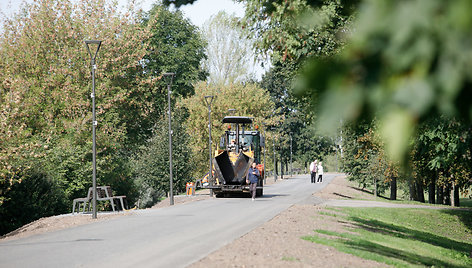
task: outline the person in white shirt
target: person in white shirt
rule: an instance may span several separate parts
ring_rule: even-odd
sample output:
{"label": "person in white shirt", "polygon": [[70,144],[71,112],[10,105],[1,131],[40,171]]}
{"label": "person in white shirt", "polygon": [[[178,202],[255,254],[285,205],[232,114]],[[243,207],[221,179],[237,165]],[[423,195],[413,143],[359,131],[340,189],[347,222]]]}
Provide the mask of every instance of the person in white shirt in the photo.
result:
{"label": "person in white shirt", "polygon": [[316,181],[317,164],[317,160],[314,160],[310,165],[311,181],[311,183],[315,183]]}
{"label": "person in white shirt", "polygon": [[316,181],[322,183],[323,169],[322,162],[320,161],[317,168],[318,180]]}

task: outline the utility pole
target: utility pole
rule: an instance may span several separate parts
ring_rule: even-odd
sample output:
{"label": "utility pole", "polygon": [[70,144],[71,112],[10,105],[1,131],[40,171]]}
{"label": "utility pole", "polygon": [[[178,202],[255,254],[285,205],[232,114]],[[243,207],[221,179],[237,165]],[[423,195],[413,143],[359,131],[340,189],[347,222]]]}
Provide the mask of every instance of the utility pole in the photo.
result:
{"label": "utility pole", "polygon": [[[264,184],[266,184],[266,176],[265,171],[267,167],[265,160],[266,148],[265,140],[264,141],[264,149],[263,154],[264,176]],[[263,137],[265,139],[265,132],[266,124],[264,123],[262,124],[263,128],[262,126],[263,135],[260,136]]]}
{"label": "utility pole", "polygon": [[171,117],[171,87],[175,73],[164,73],[163,76],[170,76],[170,82],[168,82],[168,106],[169,124],[168,128],[169,134],[169,176],[170,174],[169,182],[170,184],[169,189],[169,193],[170,205],[174,205],[173,190],[173,174],[172,169],[173,171],[172,156],[172,138]]}
{"label": "utility pole", "polygon": [[[276,156],[275,139],[275,133],[272,142],[273,140],[273,148],[274,158],[273,156],[274,160],[274,182],[278,181],[277,180],[277,175],[276,160]],[[271,130],[275,130],[275,128],[271,128]]]}
{"label": "utility pole", "polygon": [[290,132],[290,174],[291,178],[293,176],[293,172],[292,157],[292,138],[293,132]]}
{"label": "utility pole", "polygon": [[[92,122],[92,129],[93,143],[92,147],[93,165],[92,177],[93,183],[93,188],[92,195],[93,193],[92,202],[92,218],[95,219],[97,218],[96,201],[97,201],[96,168],[96,129],[97,123],[96,119],[95,102],[95,71],[97,67],[96,64],[96,58],[101,45],[102,41],[98,40],[86,40],[85,43],[91,60],[92,78],[92,91],[91,95],[92,101],[92,115],[93,113]],[[96,45],[96,49],[94,55],[90,50],[90,45]]]}
{"label": "utility pole", "polygon": [[209,125],[209,177],[210,193],[210,197],[213,197],[213,189],[211,188],[213,185],[212,166],[212,154],[211,149],[212,145],[211,128],[211,105],[214,98],[213,94],[209,96],[205,96],[204,98],[208,108],[209,123],[208,127]]}

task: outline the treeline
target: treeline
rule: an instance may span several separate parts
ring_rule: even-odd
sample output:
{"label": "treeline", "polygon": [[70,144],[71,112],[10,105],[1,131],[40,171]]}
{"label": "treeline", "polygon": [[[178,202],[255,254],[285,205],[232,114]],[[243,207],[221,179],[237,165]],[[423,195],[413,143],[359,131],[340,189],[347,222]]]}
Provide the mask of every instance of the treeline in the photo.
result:
{"label": "treeline", "polygon": [[[470,1],[445,2],[440,0],[414,1],[279,1],[241,0],[246,6],[245,17],[238,20],[220,15],[208,27],[235,27],[226,38],[249,38],[257,57],[270,56],[270,69],[259,82],[252,81],[244,70],[218,66],[220,70],[234,71],[234,76],[216,83],[217,76],[208,76],[216,67],[207,65],[218,61],[207,55],[226,46],[213,46],[211,50],[199,30],[179,13],[157,3],[146,13],[131,4],[124,10],[119,10],[109,1],[39,0],[22,7],[21,11],[3,21],[3,31],[0,35],[0,211],[0,234],[41,217],[69,212],[73,198],[85,196],[92,180],[91,89],[90,59],[83,41],[93,39],[104,40],[97,59],[97,177],[99,185],[110,185],[118,195],[126,195],[130,203],[144,207],[151,206],[168,194],[168,173],[167,80],[161,75],[165,72],[176,72],[171,94],[175,192],[183,191],[186,182],[205,175],[208,161],[208,108],[203,100],[206,95],[216,95],[212,105],[212,140],[216,142],[224,130],[220,120],[234,108],[239,115],[252,116],[266,137],[266,168],[273,170],[273,159],[286,170],[293,151],[293,161],[303,164],[335,152],[343,154],[345,171],[363,187],[374,187],[380,195],[390,189],[390,197],[395,200],[398,188],[404,185],[411,198],[422,201],[426,190],[429,202],[449,203],[449,192],[464,192],[470,186],[471,160],[471,81],[469,56],[472,21],[466,11],[471,9]],[[239,42],[228,42],[232,51],[244,51]],[[195,0],[163,1],[181,5]],[[233,54],[218,50],[217,56],[227,56]]]}
{"label": "treeline", "polygon": [[438,204],[460,206],[459,198],[469,196],[472,173],[471,157],[472,137],[472,127],[465,122],[440,116],[421,123],[418,131],[411,140],[411,146],[409,156],[402,162],[393,162],[385,150],[385,145],[381,138],[379,131],[378,121],[362,123],[343,127],[343,147],[344,151],[343,168],[348,175],[350,180],[357,182],[360,188],[372,190],[375,195],[383,195],[392,200],[399,198]]}
{"label": "treeline", "polygon": [[[38,218],[70,212],[73,198],[86,196],[88,188],[92,186],[91,87],[90,59],[83,40],[104,40],[97,56],[96,85],[97,115],[97,185],[110,185],[116,194],[126,195],[130,205],[151,206],[167,195],[169,190],[167,106],[167,82],[161,75],[165,72],[176,72],[172,87],[172,114],[174,177],[175,193],[184,192],[186,182],[202,176],[208,161],[201,161],[208,151],[207,142],[200,144],[208,135],[207,108],[201,99],[206,94],[220,95],[213,104],[215,121],[219,121],[229,108],[235,108],[246,115],[253,116],[259,121],[268,115],[273,106],[268,93],[253,83],[230,85],[223,87],[210,87],[203,83],[194,86],[207,78],[208,72],[200,66],[205,56],[206,43],[197,27],[193,25],[178,11],[172,11],[161,5],[156,5],[148,12],[143,12],[131,5],[125,10],[118,10],[111,1],[97,0],[88,1],[42,0],[23,5],[18,13],[4,20],[0,40],[0,125],[0,235]],[[243,105],[246,97],[256,105]],[[237,93],[241,93],[241,99],[230,99]],[[221,134],[222,129],[215,129],[215,137]]]}
{"label": "treeline", "polygon": [[[439,0],[383,1],[360,0],[356,1],[262,1],[240,0],[248,6],[242,22],[251,34],[256,33],[261,39],[256,45],[257,52],[271,54],[273,67],[263,81],[287,120],[280,124],[282,159],[288,159],[289,134],[294,133],[297,149],[302,148],[297,155],[298,160],[307,162],[336,150],[344,156],[344,171],[362,187],[372,187],[380,194],[390,189],[390,199],[397,199],[397,191],[416,201],[459,205],[459,193],[466,197],[471,184],[472,146],[471,142],[472,118],[472,80],[469,57],[472,21],[465,11],[472,7],[471,1],[444,2]],[[314,133],[333,138],[331,143],[320,146],[322,138],[313,138]]]}
{"label": "treeline", "polygon": [[[467,45],[471,40],[472,21],[465,11],[472,7],[471,1],[446,2],[438,0],[424,1],[420,0],[406,1],[366,1],[341,1],[348,5],[353,3],[357,11],[346,30],[345,45],[340,52],[330,57],[310,59],[305,66],[297,89],[300,95],[311,99],[310,103],[318,103],[315,108],[320,128],[337,132],[342,128],[346,172],[363,187],[371,187],[382,193],[391,188],[390,199],[396,199],[397,186],[405,185],[401,192],[411,199],[424,202],[459,205],[459,193],[470,197],[472,153],[471,133],[472,127],[472,77],[470,73],[471,61],[467,60],[472,48]],[[312,24],[318,19],[312,18]]]}
{"label": "treeline", "polygon": [[[163,120],[166,96],[165,82],[159,75],[165,71],[185,72],[186,77],[177,77],[175,81],[175,98],[193,95],[193,82],[198,80],[203,70],[199,70],[199,60],[204,57],[204,43],[195,27],[185,20],[180,12],[172,12],[160,6],[156,6],[148,13],[140,12],[130,5],[127,10],[120,11],[108,1],[41,0],[30,4],[24,4],[19,12],[3,20],[3,31],[0,36],[0,96],[1,118],[0,141],[0,234],[4,233],[40,217],[70,212],[73,198],[85,197],[91,184],[92,161],[91,116],[91,86],[90,59],[83,40],[99,39],[103,41],[97,59],[96,93],[97,107],[97,179],[99,185],[110,185],[116,193],[125,194],[132,205],[145,194],[136,182],[137,166],[130,163],[147,152],[138,149],[161,132],[158,122]],[[174,32],[186,32],[171,39],[161,36],[159,31]],[[182,190],[184,177],[177,175],[176,190]],[[186,63],[181,61],[184,54],[188,59]],[[176,126],[183,120],[177,117]],[[162,55],[157,51],[166,51],[166,55]]]}

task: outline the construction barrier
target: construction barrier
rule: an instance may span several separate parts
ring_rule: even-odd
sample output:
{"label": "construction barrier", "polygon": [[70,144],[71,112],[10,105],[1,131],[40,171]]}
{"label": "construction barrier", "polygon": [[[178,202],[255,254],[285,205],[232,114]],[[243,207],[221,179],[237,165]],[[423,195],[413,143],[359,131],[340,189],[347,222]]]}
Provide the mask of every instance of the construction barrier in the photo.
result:
{"label": "construction barrier", "polygon": [[195,184],[193,182],[189,182],[187,183],[186,184],[186,195],[188,196],[192,195],[193,197],[195,194]]}

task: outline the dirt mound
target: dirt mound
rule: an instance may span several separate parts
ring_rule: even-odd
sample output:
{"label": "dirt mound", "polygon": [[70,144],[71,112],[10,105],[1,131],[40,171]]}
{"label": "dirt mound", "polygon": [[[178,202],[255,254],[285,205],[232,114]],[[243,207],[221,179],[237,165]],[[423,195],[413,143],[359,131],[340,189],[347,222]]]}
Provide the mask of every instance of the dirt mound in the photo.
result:
{"label": "dirt mound", "polygon": [[75,226],[87,224],[92,223],[97,221],[101,221],[108,220],[120,216],[128,215],[133,212],[121,212],[117,213],[100,213],[97,215],[97,219],[92,219],[92,214],[68,214],[48,217],[42,218],[21,227],[1,237],[0,240],[1,241],[21,238],[42,233],[64,229],[69,228]]}

